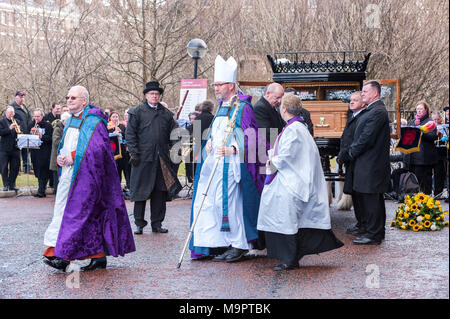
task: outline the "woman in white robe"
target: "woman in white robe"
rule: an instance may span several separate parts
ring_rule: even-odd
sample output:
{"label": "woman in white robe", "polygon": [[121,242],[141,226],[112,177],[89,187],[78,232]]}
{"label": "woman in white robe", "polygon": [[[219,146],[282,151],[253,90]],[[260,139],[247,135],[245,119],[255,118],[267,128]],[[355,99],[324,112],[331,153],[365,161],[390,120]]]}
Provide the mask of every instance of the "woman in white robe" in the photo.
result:
{"label": "woman in white robe", "polygon": [[287,123],[285,127],[278,137],[273,149],[269,150],[269,159],[267,163],[268,174],[261,198],[257,229],[265,232],[268,257],[280,259],[282,264],[275,266],[273,270],[286,270],[299,268],[298,262],[304,255],[320,253],[341,247],[343,243],[336,238],[331,230],[330,217],[326,182],[322,168],[318,149],[303,120],[300,116],[301,107],[301,99],[294,95],[284,97],[280,110],[281,115]]}

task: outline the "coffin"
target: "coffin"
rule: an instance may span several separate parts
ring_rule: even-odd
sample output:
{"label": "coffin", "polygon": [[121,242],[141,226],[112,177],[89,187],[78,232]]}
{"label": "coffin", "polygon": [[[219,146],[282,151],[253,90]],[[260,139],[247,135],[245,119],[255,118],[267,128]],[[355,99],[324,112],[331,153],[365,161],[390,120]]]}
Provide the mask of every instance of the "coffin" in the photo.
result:
{"label": "coffin", "polygon": [[348,104],[340,101],[303,101],[302,106],[310,112],[311,120],[314,126],[314,138],[340,138],[344,130],[347,120]]}

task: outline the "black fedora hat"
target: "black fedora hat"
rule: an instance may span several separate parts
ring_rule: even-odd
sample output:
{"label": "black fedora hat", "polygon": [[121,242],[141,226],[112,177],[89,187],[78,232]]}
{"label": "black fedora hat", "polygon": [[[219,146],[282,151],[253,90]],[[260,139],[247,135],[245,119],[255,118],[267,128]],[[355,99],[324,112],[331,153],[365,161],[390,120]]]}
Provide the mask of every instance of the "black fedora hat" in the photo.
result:
{"label": "black fedora hat", "polygon": [[143,94],[145,94],[150,91],[157,90],[161,95],[164,91],[164,89],[159,86],[159,82],[155,81],[151,81],[146,84],[146,88],[143,90]]}

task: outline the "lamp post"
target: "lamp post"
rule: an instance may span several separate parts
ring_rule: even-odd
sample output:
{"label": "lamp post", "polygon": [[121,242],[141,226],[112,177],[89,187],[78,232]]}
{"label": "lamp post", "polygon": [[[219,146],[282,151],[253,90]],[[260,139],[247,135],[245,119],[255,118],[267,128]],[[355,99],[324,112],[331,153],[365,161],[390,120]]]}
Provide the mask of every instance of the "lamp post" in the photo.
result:
{"label": "lamp post", "polygon": [[194,79],[198,78],[197,77],[197,72],[198,60],[204,57],[207,51],[207,46],[205,42],[202,40],[197,38],[189,41],[187,45],[187,49],[188,55],[194,59]]}

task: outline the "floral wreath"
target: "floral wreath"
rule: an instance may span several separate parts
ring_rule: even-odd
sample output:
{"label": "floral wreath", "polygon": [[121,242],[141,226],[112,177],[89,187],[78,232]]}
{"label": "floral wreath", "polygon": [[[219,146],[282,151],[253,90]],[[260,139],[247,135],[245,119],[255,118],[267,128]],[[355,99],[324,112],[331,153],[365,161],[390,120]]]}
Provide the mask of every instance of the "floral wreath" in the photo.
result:
{"label": "floral wreath", "polygon": [[405,198],[404,202],[398,206],[395,217],[391,222],[390,226],[405,230],[422,231],[433,231],[440,230],[449,225],[448,221],[446,222],[444,218],[449,212],[442,212],[442,208],[440,202],[432,197],[423,193],[419,193],[411,197],[408,194]]}

